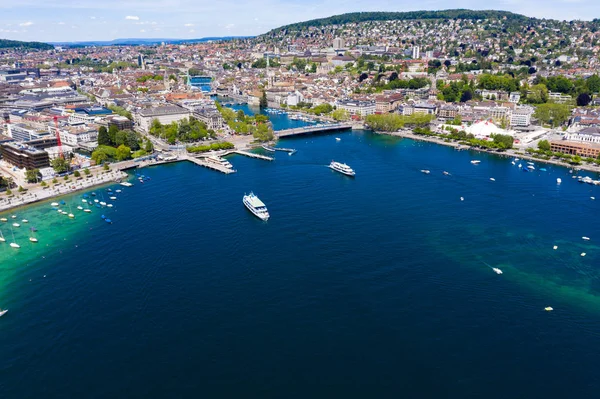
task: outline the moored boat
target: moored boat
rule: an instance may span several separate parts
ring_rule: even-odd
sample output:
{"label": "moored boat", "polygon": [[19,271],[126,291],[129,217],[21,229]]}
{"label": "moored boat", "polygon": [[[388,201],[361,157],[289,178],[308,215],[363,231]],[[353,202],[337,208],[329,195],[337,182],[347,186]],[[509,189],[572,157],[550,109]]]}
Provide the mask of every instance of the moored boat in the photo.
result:
{"label": "moored boat", "polygon": [[243,196],[243,203],[246,207],[249,210],[257,217],[264,221],[268,220],[270,216],[266,206],[253,192],[249,192],[251,193]]}

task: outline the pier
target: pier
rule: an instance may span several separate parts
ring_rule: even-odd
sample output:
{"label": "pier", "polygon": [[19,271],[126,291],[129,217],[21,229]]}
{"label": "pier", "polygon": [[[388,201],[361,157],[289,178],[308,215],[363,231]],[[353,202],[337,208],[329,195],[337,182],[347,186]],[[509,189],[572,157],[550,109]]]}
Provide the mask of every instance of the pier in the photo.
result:
{"label": "pier", "polygon": [[188,156],[183,156],[179,158],[181,159],[179,160],[186,160],[191,162],[197,165],[201,166],[227,174],[235,173],[236,171],[232,169],[213,163],[208,162],[202,159]]}
{"label": "pier", "polygon": [[292,155],[297,152],[297,150],[288,148],[284,148],[274,147],[273,149],[276,151],[286,152],[290,155]]}
{"label": "pier", "polygon": [[278,138],[284,137],[314,133],[329,132],[352,129],[352,123],[338,123],[334,124],[324,124],[318,125],[308,126],[297,128],[288,129],[276,131],[274,133]]}
{"label": "pier", "polygon": [[268,161],[272,161],[275,159],[274,158],[254,153],[246,151],[240,150],[234,150],[236,151],[232,151],[225,154],[223,155],[237,154],[253,158],[260,159]]}

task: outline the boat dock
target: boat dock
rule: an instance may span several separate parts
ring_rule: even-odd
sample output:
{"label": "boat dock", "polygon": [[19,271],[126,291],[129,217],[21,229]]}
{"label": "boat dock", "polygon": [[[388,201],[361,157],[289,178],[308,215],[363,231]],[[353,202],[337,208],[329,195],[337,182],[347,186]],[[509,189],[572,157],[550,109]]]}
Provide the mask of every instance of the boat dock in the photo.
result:
{"label": "boat dock", "polygon": [[188,156],[184,156],[186,157],[181,157],[182,160],[186,160],[191,162],[197,165],[201,166],[227,174],[235,173],[236,171],[232,169],[213,163],[210,163],[202,159]]}
{"label": "boat dock", "polygon": [[260,159],[268,161],[272,161],[275,159],[274,158],[254,153],[246,151],[240,150],[234,150],[223,155],[226,155],[233,154],[233,153],[253,158]]}

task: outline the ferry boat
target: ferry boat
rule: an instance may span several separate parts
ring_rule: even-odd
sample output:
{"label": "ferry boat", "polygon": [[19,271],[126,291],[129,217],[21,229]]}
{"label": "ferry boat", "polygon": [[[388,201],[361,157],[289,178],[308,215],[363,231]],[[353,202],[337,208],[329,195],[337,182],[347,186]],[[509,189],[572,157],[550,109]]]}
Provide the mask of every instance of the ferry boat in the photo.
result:
{"label": "ferry boat", "polygon": [[217,156],[209,156],[205,158],[207,162],[222,166],[229,169],[232,169],[233,167],[231,163],[225,159]]}
{"label": "ferry boat", "polygon": [[340,163],[338,162],[332,161],[329,166],[331,169],[346,175],[349,176],[354,177],[355,175],[355,171],[348,165],[344,163]]}
{"label": "ferry boat", "polygon": [[257,217],[264,221],[268,220],[270,216],[267,209],[266,205],[255,195],[251,192],[250,194],[243,196],[243,203],[246,207],[249,210]]}

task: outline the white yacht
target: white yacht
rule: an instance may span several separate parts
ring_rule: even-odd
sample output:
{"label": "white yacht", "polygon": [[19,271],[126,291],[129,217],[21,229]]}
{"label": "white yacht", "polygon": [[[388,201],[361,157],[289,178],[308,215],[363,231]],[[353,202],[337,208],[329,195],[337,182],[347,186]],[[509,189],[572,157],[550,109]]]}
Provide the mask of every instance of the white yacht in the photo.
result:
{"label": "white yacht", "polygon": [[211,163],[225,167],[229,169],[232,169],[233,167],[231,163],[225,159],[217,156],[209,156],[205,158],[207,162]]}
{"label": "white yacht", "polygon": [[246,207],[249,210],[257,217],[264,221],[268,220],[270,216],[267,209],[266,205],[255,195],[251,192],[250,194],[243,196],[243,203]]}
{"label": "white yacht", "polygon": [[499,275],[503,274],[502,270],[498,268],[492,268],[492,269],[495,273]]}
{"label": "white yacht", "polygon": [[349,176],[354,177],[355,175],[355,171],[348,165],[344,163],[340,163],[338,162],[332,161],[329,166],[331,169],[346,175]]}

